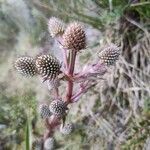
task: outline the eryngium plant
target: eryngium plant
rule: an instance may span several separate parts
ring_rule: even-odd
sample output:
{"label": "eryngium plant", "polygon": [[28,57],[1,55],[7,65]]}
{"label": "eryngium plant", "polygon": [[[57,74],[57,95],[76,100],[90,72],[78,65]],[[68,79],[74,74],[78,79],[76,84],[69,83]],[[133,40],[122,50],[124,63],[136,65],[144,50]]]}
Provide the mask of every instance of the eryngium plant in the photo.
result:
{"label": "eryngium plant", "polygon": [[36,75],[37,72],[34,59],[31,57],[25,56],[23,57],[24,56],[20,57],[16,60],[15,65],[16,70],[23,75],[28,76],[32,76]]}
{"label": "eryngium plant", "polygon": [[[54,99],[48,104],[41,104],[39,108],[39,113],[45,123],[47,129],[43,135],[42,140],[43,141],[42,145],[42,149],[52,149],[53,145],[53,137],[55,129],[60,129],[60,132],[64,134],[69,134],[72,132],[73,128],[72,124],[66,124],[65,122],[68,112],[68,105],[72,105],[79,100],[81,96],[85,93],[92,87],[96,85],[99,81],[99,79],[103,79],[103,75],[107,72],[109,66],[114,65],[120,54],[120,48],[114,44],[110,44],[103,49],[103,50],[98,53],[97,60],[94,60],[94,63],[84,64],[83,69],[77,72],[74,71],[75,66],[76,58],[80,50],[84,50],[86,47],[86,35],[85,31],[83,27],[79,22],[75,22],[71,23],[64,30],[64,23],[59,19],[52,17],[48,23],[48,28],[51,35],[53,37],[57,40],[60,47],[62,51],[63,57],[63,61],[60,63],[58,59],[51,54],[47,55],[43,54],[39,56],[34,59],[27,56],[17,59],[15,63],[15,67],[17,71],[24,75],[30,75],[32,76],[36,74],[40,76],[43,80],[43,82],[47,82],[48,88],[54,91],[53,95]],[[66,91],[64,96],[60,95],[59,89],[61,79],[66,82]],[[74,89],[74,85],[79,86],[75,92]]]}

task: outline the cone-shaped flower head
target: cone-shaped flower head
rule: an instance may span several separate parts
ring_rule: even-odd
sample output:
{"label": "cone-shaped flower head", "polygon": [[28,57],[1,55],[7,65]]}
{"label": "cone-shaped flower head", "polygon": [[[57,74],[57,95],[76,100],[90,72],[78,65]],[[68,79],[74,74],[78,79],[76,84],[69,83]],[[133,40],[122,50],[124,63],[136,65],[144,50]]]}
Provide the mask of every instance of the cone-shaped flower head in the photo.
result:
{"label": "cone-shaped flower head", "polygon": [[39,111],[41,118],[45,119],[46,118],[50,117],[52,115],[49,109],[49,106],[45,104],[41,104],[39,107]]}
{"label": "cone-shaped flower head", "polygon": [[71,49],[78,51],[85,48],[86,46],[86,38],[85,31],[83,29],[82,25],[76,22],[69,24],[63,35],[63,42],[62,44],[64,48]]}
{"label": "cone-shaped flower head", "polygon": [[42,148],[42,140],[39,139],[35,140],[32,144],[32,150],[41,150]]}
{"label": "cone-shaped flower head", "polygon": [[24,56],[22,57],[20,57],[16,60],[14,65],[16,70],[23,75],[28,76],[34,76],[37,72],[35,62],[33,58],[32,57]]}
{"label": "cone-shaped flower head", "polygon": [[60,68],[61,66],[59,62],[54,56],[50,55],[42,55],[38,57],[37,56],[36,62],[36,66],[39,74],[43,76],[42,77],[48,78],[50,80],[54,80],[60,72]]}
{"label": "cone-shaped flower head", "polygon": [[60,20],[60,19],[53,17],[51,17],[48,22],[48,27],[49,33],[50,33],[52,37],[56,37],[55,36],[63,34],[65,25],[64,25],[63,21]]}
{"label": "cone-shaped flower head", "polygon": [[44,143],[44,150],[53,150],[54,148],[55,143],[54,138],[50,137],[46,139]]}
{"label": "cone-shaped flower head", "polygon": [[116,59],[117,61],[120,54],[120,50],[119,47],[113,44],[111,44],[107,47],[103,49],[105,50],[102,50],[99,54],[100,62],[104,63],[109,66],[109,65],[113,65],[116,61]]}
{"label": "cone-shaped flower head", "polygon": [[53,80],[49,80],[51,81],[47,80],[48,89],[50,90],[56,88],[58,88],[60,85],[60,81],[57,77]]}
{"label": "cone-shaped flower head", "polygon": [[61,100],[56,100],[52,101],[49,107],[50,111],[55,115],[59,116],[63,116],[65,113],[67,109],[67,106],[65,102]]}
{"label": "cone-shaped flower head", "polygon": [[71,133],[73,131],[74,127],[72,123],[69,123],[65,125],[60,127],[60,132],[63,134],[67,135]]}

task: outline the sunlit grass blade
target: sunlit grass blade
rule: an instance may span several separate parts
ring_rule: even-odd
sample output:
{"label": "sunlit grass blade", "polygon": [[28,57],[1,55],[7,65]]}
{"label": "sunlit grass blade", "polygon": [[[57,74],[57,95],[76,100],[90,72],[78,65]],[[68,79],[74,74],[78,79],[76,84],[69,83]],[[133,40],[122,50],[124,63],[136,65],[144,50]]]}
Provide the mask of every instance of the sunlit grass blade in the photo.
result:
{"label": "sunlit grass blade", "polygon": [[31,125],[29,120],[27,119],[25,133],[25,144],[26,150],[31,150]]}

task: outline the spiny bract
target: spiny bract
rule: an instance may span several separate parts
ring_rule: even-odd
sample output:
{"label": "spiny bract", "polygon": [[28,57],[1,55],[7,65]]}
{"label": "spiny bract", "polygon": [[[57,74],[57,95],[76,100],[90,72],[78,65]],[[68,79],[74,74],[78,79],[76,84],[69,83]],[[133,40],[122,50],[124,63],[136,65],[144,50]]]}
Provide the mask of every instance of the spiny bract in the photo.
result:
{"label": "spiny bract", "polygon": [[23,75],[28,76],[32,76],[36,75],[37,72],[35,62],[33,58],[32,57],[24,56],[22,57],[20,57],[16,60],[14,65],[16,70]]}
{"label": "spiny bract", "polygon": [[54,80],[60,72],[61,65],[60,64],[56,57],[55,57],[51,55],[40,55],[42,56],[38,56],[36,60],[36,66],[39,74],[43,76],[41,77],[48,78],[50,80]]}

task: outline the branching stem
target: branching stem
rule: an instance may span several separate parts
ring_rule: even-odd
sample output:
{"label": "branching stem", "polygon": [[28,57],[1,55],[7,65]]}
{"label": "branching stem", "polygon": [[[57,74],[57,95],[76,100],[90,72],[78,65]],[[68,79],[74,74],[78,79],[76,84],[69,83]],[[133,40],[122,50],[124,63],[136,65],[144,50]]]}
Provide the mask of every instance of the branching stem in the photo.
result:
{"label": "branching stem", "polygon": [[81,88],[79,92],[78,92],[73,96],[72,96],[71,100],[73,103],[78,101],[82,94],[85,93],[91,88],[97,84],[95,83],[94,83],[90,85],[89,86],[87,82],[87,84]]}

